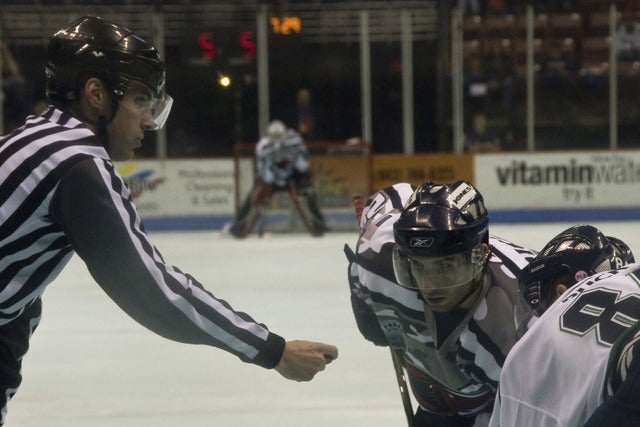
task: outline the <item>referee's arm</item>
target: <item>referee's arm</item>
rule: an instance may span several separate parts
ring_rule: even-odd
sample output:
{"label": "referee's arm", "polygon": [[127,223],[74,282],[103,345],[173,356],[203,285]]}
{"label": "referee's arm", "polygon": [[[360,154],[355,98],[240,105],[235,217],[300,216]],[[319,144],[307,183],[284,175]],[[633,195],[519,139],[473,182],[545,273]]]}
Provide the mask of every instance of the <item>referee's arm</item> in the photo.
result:
{"label": "referee's arm", "polygon": [[234,311],[226,302],[215,297],[194,278],[165,263],[161,255],[148,239],[139,223],[140,219],[133,204],[126,196],[128,190],[122,188],[121,178],[98,158],[80,162],[62,178],[51,203],[50,212],[54,221],[61,226],[75,251],[85,262],[92,276],[113,301],[130,316],[143,326],[162,336],[175,341],[216,346],[237,355],[241,360],[271,369],[277,365],[284,351],[285,340],[254,320],[247,314]]}

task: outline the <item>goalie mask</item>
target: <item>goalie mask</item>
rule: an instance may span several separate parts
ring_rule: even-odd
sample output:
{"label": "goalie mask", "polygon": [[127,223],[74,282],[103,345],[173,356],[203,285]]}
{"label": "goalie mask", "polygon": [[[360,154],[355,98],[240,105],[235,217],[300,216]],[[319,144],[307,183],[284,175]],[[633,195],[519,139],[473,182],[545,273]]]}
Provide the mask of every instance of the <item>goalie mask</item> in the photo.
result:
{"label": "goalie mask", "polygon": [[555,288],[557,284],[561,283],[568,287],[596,273],[620,268],[629,263],[634,262],[634,257],[629,247],[619,239],[605,236],[601,231],[591,225],[576,225],[555,236],[522,271],[518,278],[521,299],[532,308],[535,315],[540,316],[551,304],[555,299]]}
{"label": "goalie mask", "polygon": [[276,142],[284,140],[286,135],[287,129],[283,122],[277,120],[273,120],[268,126],[267,131],[267,135],[272,141]]}
{"label": "goalie mask", "polygon": [[[428,182],[418,187],[409,199],[394,227],[395,244],[393,251],[393,263],[396,280],[403,286],[420,289],[426,302],[430,304],[430,297],[443,297],[442,289],[464,288],[475,279],[482,270],[486,259],[487,250],[483,250],[483,244],[488,243],[488,217],[481,194],[470,183],[458,181],[452,184],[437,185]],[[473,292],[477,287],[470,287]]]}
{"label": "goalie mask", "polygon": [[151,45],[128,29],[95,16],[84,16],[53,35],[49,43],[47,63],[45,69],[47,83],[46,92],[49,101],[63,108],[71,101],[77,98],[77,90],[90,77],[98,77],[112,90],[114,101],[114,113],[131,83],[136,83],[150,90],[152,98],[147,106],[156,124],[154,130],[160,129],[164,124],[169,114],[173,101],[171,97],[165,94],[165,66],[159,57],[158,51]]}

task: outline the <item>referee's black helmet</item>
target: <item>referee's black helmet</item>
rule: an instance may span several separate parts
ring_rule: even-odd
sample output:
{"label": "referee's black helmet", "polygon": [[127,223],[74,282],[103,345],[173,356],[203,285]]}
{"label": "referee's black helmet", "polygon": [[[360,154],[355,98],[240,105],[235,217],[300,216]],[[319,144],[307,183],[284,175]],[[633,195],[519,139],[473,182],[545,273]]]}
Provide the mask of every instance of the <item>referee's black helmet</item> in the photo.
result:
{"label": "referee's black helmet", "polygon": [[164,63],[160,59],[158,51],[150,44],[136,35],[129,29],[96,16],[83,16],[54,34],[49,43],[47,63],[45,68],[47,84],[46,88],[47,98],[54,104],[66,104],[76,96],[76,92],[89,77],[98,77],[113,90],[116,99],[120,99],[132,81],[144,86],[151,90],[155,98],[161,97],[164,90],[166,72]]}

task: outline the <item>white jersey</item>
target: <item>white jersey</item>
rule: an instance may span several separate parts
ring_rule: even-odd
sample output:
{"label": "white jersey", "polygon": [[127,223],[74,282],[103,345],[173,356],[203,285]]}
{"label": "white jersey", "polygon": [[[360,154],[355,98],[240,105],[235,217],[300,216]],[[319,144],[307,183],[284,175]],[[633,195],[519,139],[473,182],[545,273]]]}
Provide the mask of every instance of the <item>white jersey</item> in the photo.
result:
{"label": "white jersey", "polygon": [[261,138],[258,142],[255,150],[256,164],[256,172],[257,178],[266,183],[278,187],[285,187],[287,183],[292,177],[294,172],[303,173],[309,170],[308,151],[300,134],[291,129],[288,129],[284,139],[280,141],[275,141],[267,137]]}
{"label": "white jersey", "polygon": [[491,252],[487,265],[484,293],[469,311],[458,310],[448,313],[435,313],[424,303],[418,290],[401,286],[395,280],[392,263],[392,249],[394,245],[393,225],[400,215],[400,210],[414,189],[408,184],[397,184],[378,192],[369,199],[361,217],[361,232],[356,251],[355,261],[350,267],[350,281],[352,289],[352,305],[358,326],[364,337],[378,345],[389,345],[400,355],[415,398],[424,410],[441,415],[472,415],[482,411],[490,411],[504,358],[517,338],[512,312],[517,290],[516,275],[535,256],[534,252],[492,236],[489,241]]}
{"label": "white jersey", "polygon": [[613,344],[620,336],[640,318],[640,264],[633,264],[623,269],[597,274],[576,284],[551,305],[512,349],[505,362],[500,380],[499,395],[496,401],[490,425],[507,427],[520,426],[582,426],[589,417],[603,401],[606,394],[606,370]]}

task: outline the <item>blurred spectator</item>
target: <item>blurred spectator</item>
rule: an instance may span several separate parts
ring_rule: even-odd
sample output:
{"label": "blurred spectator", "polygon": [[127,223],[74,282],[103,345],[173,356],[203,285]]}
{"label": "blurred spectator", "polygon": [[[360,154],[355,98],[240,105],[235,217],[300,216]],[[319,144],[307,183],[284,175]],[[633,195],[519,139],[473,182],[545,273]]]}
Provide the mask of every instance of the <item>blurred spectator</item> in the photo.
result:
{"label": "blurred spectator", "polygon": [[618,59],[628,61],[640,60],[640,24],[638,23],[634,14],[626,13],[628,14],[623,14],[621,22],[616,34],[616,52]]}
{"label": "blurred spectator", "polygon": [[477,112],[472,116],[471,123],[471,127],[467,133],[465,140],[465,150],[469,152],[493,152],[500,151],[501,147],[501,137],[494,132],[489,130],[485,113]]}
{"label": "blurred spectator", "polygon": [[458,0],[458,8],[462,11],[463,15],[477,15],[481,13],[480,3],[479,0]]}
{"label": "blurred spectator", "polygon": [[580,0],[546,0],[540,1],[531,2],[533,5],[536,13],[570,13],[578,11],[581,7],[581,3]]}
{"label": "blurred spectator", "polygon": [[486,5],[487,10],[487,14],[492,14],[496,15],[503,14],[507,12],[508,3],[507,0],[487,0]]}
{"label": "blurred spectator", "polygon": [[457,0],[457,6],[462,12],[464,16],[477,15],[499,15],[507,13],[513,13],[516,9],[512,3],[508,0]]}
{"label": "blurred spectator", "polygon": [[3,134],[7,134],[22,124],[27,116],[32,112],[28,101],[26,80],[22,74],[19,65],[15,59],[6,43],[2,42],[0,45],[0,62],[2,65],[2,87],[4,95],[4,101],[3,105],[4,111],[4,119]]}
{"label": "blurred spectator", "polygon": [[321,137],[320,122],[320,115],[312,100],[312,96],[311,91],[307,88],[300,88],[297,93],[295,101],[296,105],[295,124],[295,129],[307,142]]}
{"label": "blurred spectator", "polygon": [[561,93],[576,86],[579,75],[579,65],[575,53],[573,39],[566,39],[561,41],[554,40],[549,46],[545,57],[542,62],[541,66],[540,75],[546,87],[560,92]]}
{"label": "blurred spectator", "polygon": [[513,108],[514,94],[514,78],[515,74],[513,57],[510,51],[510,44],[506,43],[502,40],[496,39],[491,46],[491,50],[487,55],[485,59],[488,88],[488,95],[491,103],[499,105],[504,111],[508,112]]}
{"label": "blurred spectator", "polygon": [[476,54],[470,57],[466,68],[465,75],[464,89],[465,91],[465,105],[468,105],[472,111],[484,110],[487,106],[489,90],[489,80],[487,75],[483,58],[480,55]]}

